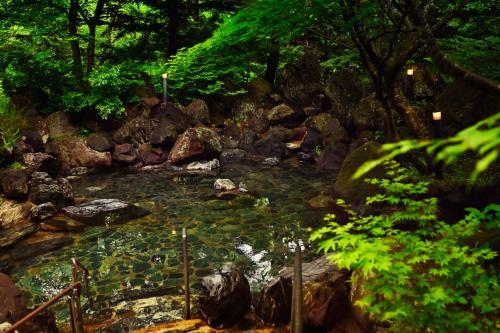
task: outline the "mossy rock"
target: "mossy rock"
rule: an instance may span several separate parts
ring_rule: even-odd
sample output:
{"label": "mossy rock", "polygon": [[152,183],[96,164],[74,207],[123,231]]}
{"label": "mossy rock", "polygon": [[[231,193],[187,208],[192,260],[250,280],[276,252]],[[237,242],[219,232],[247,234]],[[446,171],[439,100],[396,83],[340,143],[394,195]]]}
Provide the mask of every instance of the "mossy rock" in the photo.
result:
{"label": "mossy rock", "polygon": [[365,179],[376,178],[383,178],[385,175],[385,169],[383,166],[379,166],[357,179],[353,179],[352,177],[359,167],[367,161],[376,159],[381,157],[380,149],[381,145],[374,141],[370,141],[349,153],[342,164],[341,168],[334,185],[334,192],[336,196],[343,199],[352,204],[358,205],[364,203],[367,196],[371,196],[379,192],[379,188],[377,186],[366,183]]}

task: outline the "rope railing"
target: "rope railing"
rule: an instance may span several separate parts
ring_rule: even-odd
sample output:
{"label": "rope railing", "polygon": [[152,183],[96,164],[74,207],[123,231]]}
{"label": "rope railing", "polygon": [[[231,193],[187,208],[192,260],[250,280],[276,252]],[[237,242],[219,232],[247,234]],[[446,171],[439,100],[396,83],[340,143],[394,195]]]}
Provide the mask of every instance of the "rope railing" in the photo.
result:
{"label": "rope railing", "polygon": [[71,284],[49,300],[19,320],[6,330],[5,333],[14,333],[23,325],[51,306],[59,301],[60,299],[69,294],[70,296],[69,306],[71,318],[72,333],[84,333],[83,324],[83,319],[80,300],[82,285],[79,278],[79,273],[81,272],[84,278],[84,289],[88,298],[88,289],[89,271],[75,258],[71,258],[72,266],[72,276],[73,280]]}

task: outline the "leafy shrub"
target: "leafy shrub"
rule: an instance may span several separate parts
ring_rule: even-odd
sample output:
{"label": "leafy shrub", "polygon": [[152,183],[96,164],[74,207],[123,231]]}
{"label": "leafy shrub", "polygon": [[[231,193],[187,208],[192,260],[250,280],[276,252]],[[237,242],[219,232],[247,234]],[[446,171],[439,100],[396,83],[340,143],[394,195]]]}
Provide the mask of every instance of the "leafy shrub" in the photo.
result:
{"label": "leafy shrub", "polygon": [[[2,87],[0,81],[0,151],[5,150],[11,152],[13,146],[19,139],[19,130],[25,125],[26,121],[25,117],[19,112],[12,107],[11,107],[9,98],[4,95]],[[0,155],[0,163],[1,161],[1,157]]]}
{"label": "leafy shrub", "polygon": [[482,211],[471,208],[467,209],[469,215],[454,225],[447,224],[437,218],[437,198],[426,196],[429,184],[425,182],[410,183],[410,173],[394,162],[388,162],[388,179],[372,179],[368,181],[382,188],[385,193],[366,198],[367,205],[385,206],[386,214],[361,216],[349,209],[349,222],[342,226],[331,213],[324,218],[328,224],[313,233],[310,240],[324,239],[320,242],[319,250],[329,254],[328,258],[342,268],[353,270],[364,282],[365,296],[356,303],[374,317],[391,324],[391,329],[396,332],[473,332],[477,331],[492,332],[495,328],[495,316],[500,306],[500,288],[498,284],[498,270],[488,264],[497,254],[486,245],[471,241],[480,233],[490,233],[500,227],[500,205],[491,204]]}

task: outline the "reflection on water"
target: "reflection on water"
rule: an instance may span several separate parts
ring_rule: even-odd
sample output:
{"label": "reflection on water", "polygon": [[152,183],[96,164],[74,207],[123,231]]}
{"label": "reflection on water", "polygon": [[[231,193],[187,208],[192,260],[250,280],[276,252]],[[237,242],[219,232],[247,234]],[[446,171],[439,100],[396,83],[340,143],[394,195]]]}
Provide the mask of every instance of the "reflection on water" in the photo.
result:
{"label": "reflection on water", "polygon": [[[304,228],[321,224],[323,212],[311,211],[305,207],[305,200],[327,190],[333,181],[332,175],[310,168],[264,168],[245,165],[236,165],[223,168],[220,177],[232,179],[236,184],[244,182],[251,193],[257,193],[256,197],[242,196],[229,201],[207,199],[213,192],[213,178],[199,178],[194,182],[178,181],[161,172],[149,173],[129,173],[119,172],[86,176],[73,182],[76,197],[88,199],[105,198],[118,198],[149,209],[152,215],[121,225],[89,227],[79,234],[73,245],[21,263],[12,272],[13,277],[25,292],[30,303],[40,303],[67,285],[70,280],[70,257],[75,256],[92,272],[91,290],[94,295],[109,296],[123,292],[128,289],[175,287],[180,291],[182,283],[182,257],[180,253],[181,229],[187,226],[193,287],[199,286],[199,277],[209,274],[226,262],[234,262],[244,271],[254,290],[268,281],[285,265],[289,263],[289,241],[294,238],[308,238]],[[312,251],[306,247],[304,257],[310,256]]]}

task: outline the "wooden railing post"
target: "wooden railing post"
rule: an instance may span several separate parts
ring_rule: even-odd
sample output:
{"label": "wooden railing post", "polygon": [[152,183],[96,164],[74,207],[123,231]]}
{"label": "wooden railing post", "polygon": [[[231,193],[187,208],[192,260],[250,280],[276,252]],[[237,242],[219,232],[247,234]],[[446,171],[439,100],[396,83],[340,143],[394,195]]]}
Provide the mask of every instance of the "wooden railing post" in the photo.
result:
{"label": "wooden railing post", "polygon": [[303,312],[302,314],[303,302],[302,277],[301,247],[298,241],[295,248],[294,265],[294,275],[292,289],[292,298],[291,321],[291,331],[294,333],[303,333]]}
{"label": "wooden railing post", "polygon": [[188,250],[187,233],[186,228],[183,228],[182,233],[182,245],[183,255],[184,275],[184,279],[185,301],[185,320],[190,319],[190,298],[189,275],[189,267]]}
{"label": "wooden railing post", "polygon": [[70,307],[72,323],[73,333],[84,333],[83,324],[83,320],[81,308],[80,293],[81,295],[81,286],[78,280],[78,271],[79,269],[77,265],[76,259],[72,258],[72,267],[73,283],[77,284],[71,293]]}

